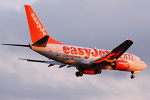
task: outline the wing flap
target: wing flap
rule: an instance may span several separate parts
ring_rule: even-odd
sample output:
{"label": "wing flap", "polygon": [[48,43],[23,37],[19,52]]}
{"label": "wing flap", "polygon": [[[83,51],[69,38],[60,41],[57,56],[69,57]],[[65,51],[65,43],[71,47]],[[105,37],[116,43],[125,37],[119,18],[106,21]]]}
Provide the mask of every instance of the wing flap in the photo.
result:
{"label": "wing flap", "polygon": [[36,62],[49,64],[61,65],[65,65],[64,64],[54,61],[48,61],[38,60],[26,59],[18,58],[21,60],[25,60],[31,62]]}
{"label": "wing flap", "polygon": [[[58,67],[61,68],[67,66],[68,69],[69,67],[73,67],[72,65],[69,65],[67,66],[67,64],[63,64],[64,63],[56,62],[56,61],[43,61],[43,60],[22,59],[22,58],[19,58],[20,60],[25,60],[30,62],[39,62],[39,63],[46,63],[46,64],[49,64],[49,66],[48,67],[53,66],[53,65],[61,65]],[[68,66],[70,66],[68,67]]]}

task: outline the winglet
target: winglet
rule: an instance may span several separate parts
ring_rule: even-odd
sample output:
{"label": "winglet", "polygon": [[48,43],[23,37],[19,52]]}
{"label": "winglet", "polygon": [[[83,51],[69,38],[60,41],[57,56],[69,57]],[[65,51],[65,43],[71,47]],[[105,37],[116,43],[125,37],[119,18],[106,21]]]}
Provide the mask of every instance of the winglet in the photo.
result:
{"label": "winglet", "polygon": [[49,38],[47,42],[47,43],[54,44],[63,44],[51,38],[40,21],[30,5],[25,5],[25,9],[28,22],[30,32],[32,43],[35,43],[41,39],[46,36],[49,36]]}

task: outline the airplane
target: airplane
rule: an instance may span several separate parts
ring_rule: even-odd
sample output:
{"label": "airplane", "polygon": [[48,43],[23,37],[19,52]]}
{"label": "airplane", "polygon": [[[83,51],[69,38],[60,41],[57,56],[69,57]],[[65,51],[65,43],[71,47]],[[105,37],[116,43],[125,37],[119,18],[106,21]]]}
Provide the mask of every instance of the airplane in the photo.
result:
{"label": "airplane", "polygon": [[132,54],[126,53],[125,53],[129,47],[133,44],[133,41],[128,39],[112,50],[107,50],[92,48],[80,47],[76,46],[66,45],[50,37],[46,30],[30,5],[24,5],[25,7],[26,14],[30,33],[32,42],[27,45],[17,44],[3,44],[1,45],[19,46],[24,47],[28,47],[32,50],[50,59],[49,61],[36,60],[28,59],[24,59],[20,58],[21,60],[25,60],[31,62],[36,62],[49,64],[48,67],[54,66],[55,65],[59,65],[59,69],[66,66],[67,68],[72,67],[76,68],[78,71],[74,74],[78,77],[84,76],[82,75],[84,74],[88,74],[93,75],[100,74],[105,68],[105,70],[109,70],[124,71],[131,72],[131,79],[135,79],[135,73],[139,73],[139,72],[147,67],[147,66],[144,62],[140,60],[140,58]]}

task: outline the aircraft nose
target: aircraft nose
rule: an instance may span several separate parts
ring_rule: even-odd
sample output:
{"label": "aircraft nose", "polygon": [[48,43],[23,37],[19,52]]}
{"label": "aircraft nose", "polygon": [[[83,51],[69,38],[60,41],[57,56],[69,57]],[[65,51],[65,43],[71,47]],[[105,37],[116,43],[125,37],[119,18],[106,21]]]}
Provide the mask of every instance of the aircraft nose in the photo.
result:
{"label": "aircraft nose", "polygon": [[143,61],[143,69],[147,68],[147,66]]}

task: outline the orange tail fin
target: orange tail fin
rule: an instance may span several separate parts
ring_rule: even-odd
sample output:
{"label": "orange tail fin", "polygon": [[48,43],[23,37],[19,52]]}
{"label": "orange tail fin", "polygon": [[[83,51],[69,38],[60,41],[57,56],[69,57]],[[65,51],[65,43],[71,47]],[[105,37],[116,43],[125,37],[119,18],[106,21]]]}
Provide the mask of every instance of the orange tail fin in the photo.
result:
{"label": "orange tail fin", "polygon": [[44,37],[47,36],[49,37],[47,43],[54,44],[63,44],[51,38],[40,21],[37,16],[33,10],[31,6],[27,5],[25,5],[25,9],[28,22],[30,32],[32,43],[35,43]]}

